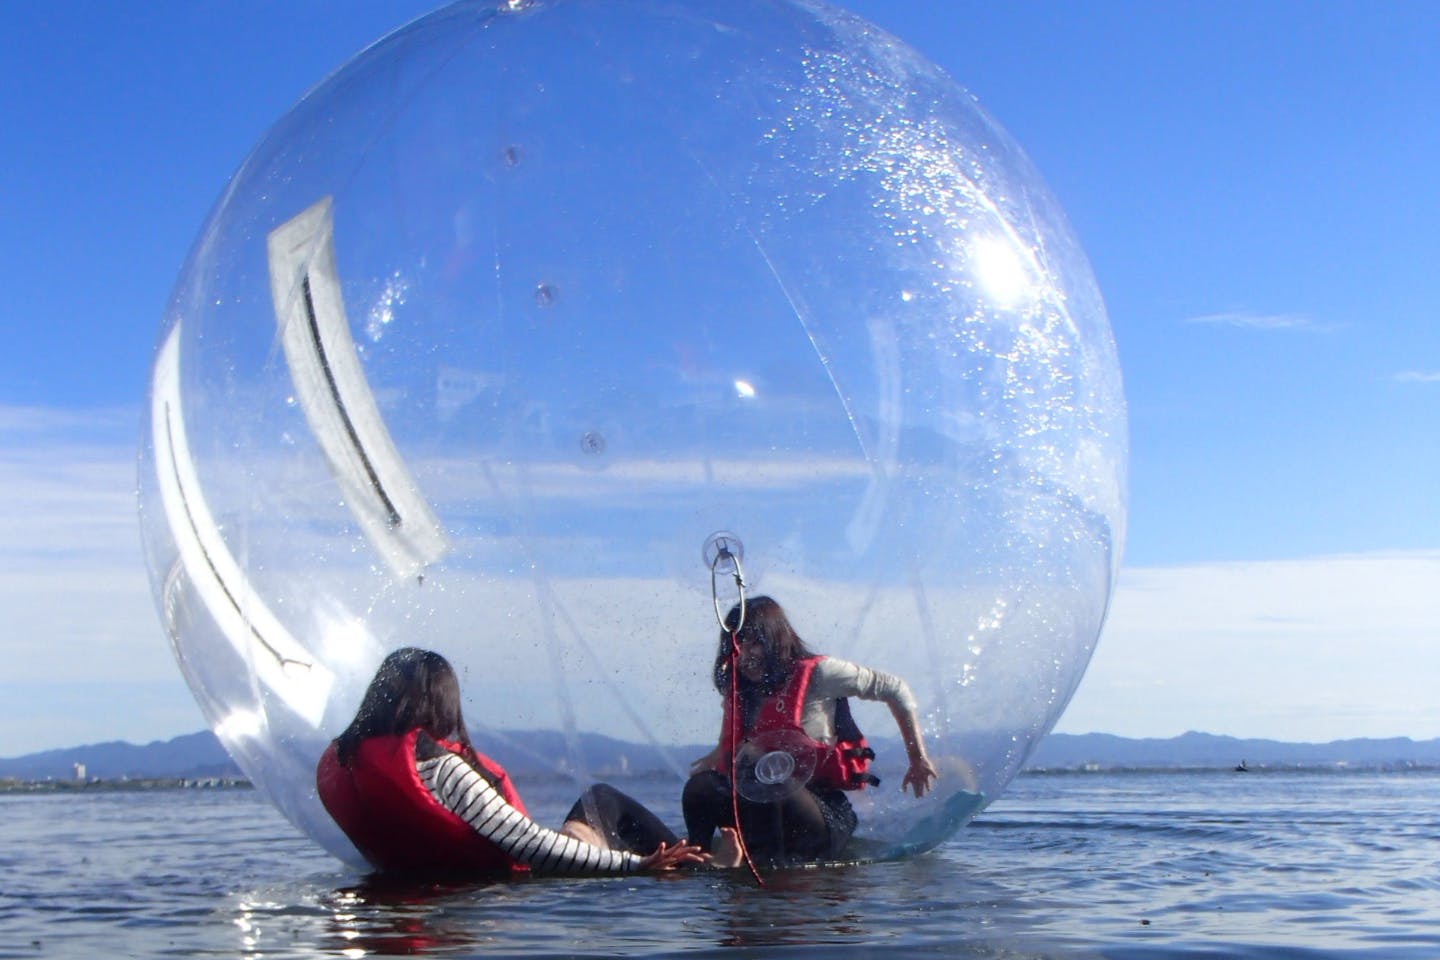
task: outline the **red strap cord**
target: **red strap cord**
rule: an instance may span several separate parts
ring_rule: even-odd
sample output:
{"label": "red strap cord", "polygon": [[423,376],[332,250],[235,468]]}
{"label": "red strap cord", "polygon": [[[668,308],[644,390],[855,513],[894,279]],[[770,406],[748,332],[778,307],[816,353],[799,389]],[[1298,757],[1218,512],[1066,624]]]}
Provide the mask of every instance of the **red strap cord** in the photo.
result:
{"label": "red strap cord", "polygon": [[732,631],[730,635],[730,702],[729,719],[730,755],[729,776],[733,823],[742,856],[756,882],[761,886],[765,885],[751,857],[741,826],[738,805],[737,777],[740,721],[738,695],[738,663],[739,651],[738,632]]}

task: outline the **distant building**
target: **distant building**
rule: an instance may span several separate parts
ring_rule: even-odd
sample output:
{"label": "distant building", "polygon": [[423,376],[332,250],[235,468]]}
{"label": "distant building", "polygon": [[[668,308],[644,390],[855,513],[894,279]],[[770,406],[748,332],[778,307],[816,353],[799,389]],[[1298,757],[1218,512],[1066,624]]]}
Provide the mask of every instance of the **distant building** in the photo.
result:
{"label": "distant building", "polygon": [[86,764],[82,762],[73,762],[74,778],[77,782],[83,782],[86,780],[87,772]]}

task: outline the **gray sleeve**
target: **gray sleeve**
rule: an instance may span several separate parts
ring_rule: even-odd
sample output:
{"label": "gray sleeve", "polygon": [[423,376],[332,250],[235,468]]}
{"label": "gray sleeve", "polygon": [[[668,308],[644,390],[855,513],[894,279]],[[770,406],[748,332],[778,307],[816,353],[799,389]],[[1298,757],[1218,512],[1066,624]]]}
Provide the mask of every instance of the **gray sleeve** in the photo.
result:
{"label": "gray sleeve", "polygon": [[541,826],[511,805],[462,757],[448,751],[441,756],[419,762],[416,767],[421,781],[437,801],[465,821],[481,836],[493,843],[509,856],[538,873],[579,875],[592,874],[627,873],[638,869],[641,858],[632,853],[600,848]]}
{"label": "gray sleeve", "polygon": [[881,701],[911,713],[917,711],[917,703],[907,684],[900,677],[832,657],[822,657],[813,672],[807,697],[822,697],[829,698],[852,697],[865,700]]}

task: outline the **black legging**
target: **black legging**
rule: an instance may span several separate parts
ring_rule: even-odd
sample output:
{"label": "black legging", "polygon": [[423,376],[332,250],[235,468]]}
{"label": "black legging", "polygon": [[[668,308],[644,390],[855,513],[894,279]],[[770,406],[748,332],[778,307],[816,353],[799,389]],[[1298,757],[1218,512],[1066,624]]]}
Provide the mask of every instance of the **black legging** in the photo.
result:
{"label": "black legging", "polygon": [[585,822],[602,834],[612,849],[621,849],[644,856],[653,853],[661,843],[674,844],[678,838],[650,811],[637,801],[607,784],[599,783],[586,789],[565,817],[567,821],[575,820]]}
{"label": "black legging", "polygon": [[[814,790],[808,788],[797,790],[779,801],[757,802],[737,797],[741,832],[745,844],[754,861],[772,865],[792,861],[809,861],[833,858],[847,844],[856,824],[855,815],[843,793],[835,790]],[[689,840],[709,852],[716,828],[734,825],[730,780],[718,771],[704,771],[692,776],[687,782],[682,795],[683,812]]]}

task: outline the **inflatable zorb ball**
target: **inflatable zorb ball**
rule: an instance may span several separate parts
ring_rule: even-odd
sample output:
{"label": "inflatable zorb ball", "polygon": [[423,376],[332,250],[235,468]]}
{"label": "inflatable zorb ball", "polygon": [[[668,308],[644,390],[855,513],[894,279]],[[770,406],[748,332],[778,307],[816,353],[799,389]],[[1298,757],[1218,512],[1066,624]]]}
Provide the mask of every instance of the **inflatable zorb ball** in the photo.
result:
{"label": "inflatable zorb ball", "polygon": [[831,6],[789,0],[494,0],[446,7],[373,45],[303,98],[258,144],[222,193],[182,270],[159,340],[141,470],[142,512],[158,606],[182,669],[210,724],[242,768],[299,827],[342,856],[355,856],[314,797],[315,760],[349,720],[384,653],[407,644],[437,649],[457,665],[476,744],[509,764],[522,790],[539,769],[589,780],[668,770],[675,780],[671,824],[688,762],[717,742],[723,701],[710,680],[722,613],[737,597],[736,558],[749,596],[773,595],[813,649],[898,674],[912,686],[940,782],[923,801],[900,793],[906,756],[884,705],[853,703],[883,783],[854,795],[863,837],[892,851],[933,846],[1003,788],[1075,691],[1102,625],[1123,542],[1126,448],[1120,375],[1101,297],[1061,212],[1016,144],[948,77],[898,40]]}

